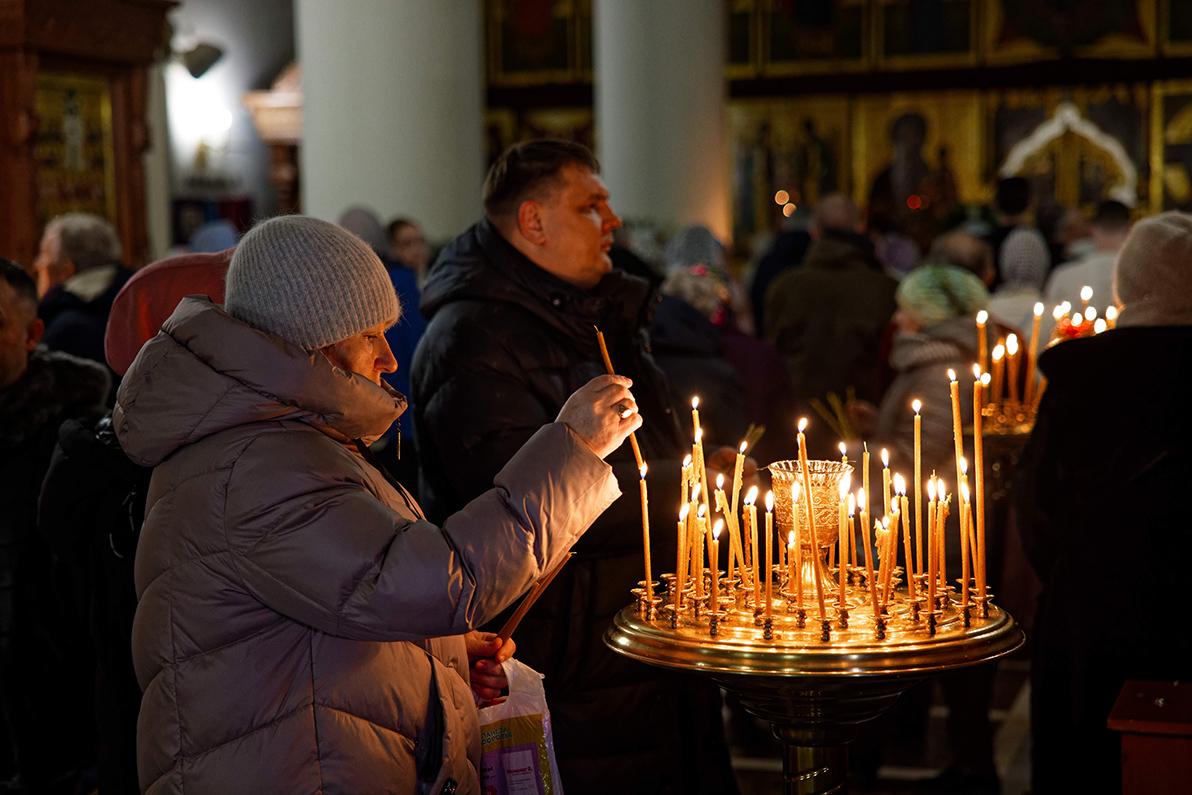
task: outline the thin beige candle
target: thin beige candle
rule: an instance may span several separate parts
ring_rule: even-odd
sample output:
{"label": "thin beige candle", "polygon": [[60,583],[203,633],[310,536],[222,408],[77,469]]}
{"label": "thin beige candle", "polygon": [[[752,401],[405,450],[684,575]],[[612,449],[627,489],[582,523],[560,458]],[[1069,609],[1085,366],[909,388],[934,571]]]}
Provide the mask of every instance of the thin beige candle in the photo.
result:
{"label": "thin beige candle", "polygon": [[800,418],[798,425],[798,446],[806,500],[809,539],[811,546],[811,554],[815,576],[816,595],[821,620],[826,620],[826,611],[822,580],[822,575],[820,555],[817,548],[818,544],[814,511],[814,495],[812,491],[809,464],[804,431],[807,425],[807,418]]}
{"label": "thin beige candle", "polygon": [[902,518],[904,545],[904,551],[906,558],[906,573],[908,596],[913,601],[916,596],[916,587],[915,578],[917,571],[914,565],[912,554],[912,537],[910,517],[909,502],[905,489],[905,483],[899,493],[900,511]]}
{"label": "thin beige candle", "polygon": [[947,372],[949,383],[953,424],[954,451],[958,484],[961,478],[960,461],[964,455],[962,421],[959,393],[959,386],[956,373],[953,369],[949,368]]}
{"label": "thin beige candle", "polygon": [[[868,533],[869,509],[869,493],[868,489],[863,487],[859,492],[856,499],[857,504],[857,508],[860,514],[860,528],[862,536],[861,543],[864,546]],[[862,564],[859,555],[856,564],[859,570]]]}
{"label": "thin beige candle", "polygon": [[891,499],[890,495],[891,483],[891,474],[889,468],[889,454],[887,448],[882,448],[880,452],[883,468],[883,516],[889,515],[891,511]]}
{"label": "thin beige candle", "polygon": [[[722,473],[718,473],[716,479],[715,502],[715,506],[725,519],[730,516],[730,510],[728,503],[727,496],[724,490],[725,477]],[[733,569],[732,545],[730,541],[730,546],[729,565],[728,569],[731,577]]]}
{"label": "thin beige candle", "polygon": [[995,405],[1002,403],[1002,388],[1004,368],[1005,346],[1000,343],[994,347],[992,354],[992,378],[993,384],[991,392],[990,403]]}
{"label": "thin beige candle", "polygon": [[744,439],[739,445],[735,460],[729,517],[730,547],[730,580],[732,576],[732,555],[736,556],[741,567],[745,566],[744,545],[738,518],[745,454],[748,444]]}
{"label": "thin beige candle", "polygon": [[697,507],[695,541],[693,548],[695,558],[693,572],[695,578],[696,596],[697,600],[702,600],[704,596],[703,570],[704,566],[704,547],[707,531],[706,506],[702,504]]}
{"label": "thin beige candle", "polygon": [[717,519],[712,529],[710,542],[711,592],[710,607],[714,614],[719,608],[719,587],[718,583],[719,571],[718,557],[719,553],[719,538],[724,526],[724,519]]}
{"label": "thin beige candle", "polygon": [[838,561],[838,607],[844,607],[846,603],[846,592],[848,561],[847,519],[847,499],[849,495],[850,478],[847,474],[841,479],[839,487],[838,524],[838,542],[839,546]]}
{"label": "thin beige candle", "polygon": [[692,489],[686,536],[686,546],[685,577],[690,578],[694,588],[696,573],[696,556],[699,549],[699,542],[697,516],[702,507],[700,503],[700,485],[697,479]]}
{"label": "thin beige candle", "polygon": [[873,613],[875,620],[880,614],[880,609],[877,586],[877,579],[875,575],[873,557],[873,546],[876,539],[878,523],[874,522],[874,533],[872,537],[866,525],[863,529],[867,579],[871,595]]}
{"label": "thin beige candle", "polygon": [[773,565],[773,513],[774,497],[772,491],[767,491],[765,498],[766,508],[765,549],[765,616],[767,620],[772,619],[772,607],[773,599],[772,595]]}
{"label": "thin beige candle", "polygon": [[694,448],[693,452],[694,458],[694,472],[701,487],[701,495],[706,514],[711,514],[710,500],[711,494],[708,484],[704,452],[702,443],[703,431],[702,427],[696,431]]}
{"label": "thin beige candle", "polygon": [[683,459],[681,471],[681,486],[680,503],[682,504],[687,502],[690,492],[691,487],[692,467],[693,456],[689,454]]}
{"label": "thin beige candle", "polygon": [[928,554],[928,611],[934,611],[935,607],[936,587],[936,554],[937,546],[935,541],[936,529],[936,480],[933,474],[927,485],[928,495],[928,525],[927,532]]}
{"label": "thin beige candle", "polygon": [[673,585],[674,591],[672,595],[673,606],[677,617],[682,605],[681,600],[681,594],[685,586],[686,541],[688,518],[690,503],[684,502],[680,507],[677,531],[677,549],[675,579]]}
{"label": "thin beige candle", "polygon": [[[950,514],[950,507],[951,495],[949,494],[940,507],[940,516],[937,529],[939,541],[939,548],[937,552],[937,563],[941,586],[946,592],[947,584],[947,560],[946,556],[947,542],[946,536],[947,520]],[[941,491],[943,488],[943,484],[941,479]]]}
{"label": "thin beige candle", "polygon": [[985,310],[979,310],[976,315],[976,325],[978,333],[978,360],[983,369],[988,366],[987,358],[988,351],[987,325],[989,317],[989,313]]}
{"label": "thin beige candle", "polygon": [[644,556],[645,584],[647,599],[647,604],[652,604],[653,597],[650,544],[647,485],[646,483],[647,465],[643,463],[640,469],[640,494]]}
{"label": "thin beige candle", "polygon": [[751,574],[752,572],[754,606],[756,607],[759,595],[757,590],[759,582],[758,561],[758,528],[756,508],[756,501],[758,494],[758,486],[752,486],[746,496],[745,500],[747,507],[747,518],[749,529],[752,558]]}
{"label": "thin beige candle", "polygon": [[961,585],[962,599],[962,609],[967,610],[969,603],[969,581],[971,574],[970,567],[969,536],[971,517],[970,491],[967,483],[962,483],[960,488],[962,499],[960,520],[962,553],[962,581]]}
{"label": "thin beige candle", "polygon": [[[796,582],[796,561],[797,557],[796,548],[796,535],[794,529],[788,532],[787,550],[788,572],[788,593],[792,583]],[[801,608],[801,600],[797,603]]]}
{"label": "thin beige candle", "polygon": [[974,464],[977,558],[975,562],[975,570],[977,593],[978,597],[984,597],[986,584],[985,555],[985,500],[984,477],[983,432],[983,415],[982,410],[983,394],[989,383],[989,373],[983,373],[978,380],[974,382]]}
{"label": "thin beige candle", "polygon": [[847,449],[847,445],[843,440],[838,443],[838,448],[841,454],[841,464],[848,464]]}
{"label": "thin beige candle", "polygon": [[[594,327],[597,337],[598,345],[606,370],[609,375],[614,375],[615,371],[612,363],[602,331],[598,327]],[[631,431],[629,438],[636,463],[639,468],[643,465],[643,460],[635,434]]]}
{"label": "thin beige candle", "polygon": [[[913,468],[915,500],[914,504],[915,526],[915,571],[920,574],[923,570],[922,549],[923,528],[922,515],[922,419],[921,415],[922,403],[919,399],[915,399],[912,403],[912,408],[914,412],[914,457]],[[908,569],[910,560],[908,555]]]}
{"label": "thin beige candle", "polygon": [[[803,526],[800,516],[800,499],[801,487],[796,481],[792,486],[792,514],[796,543],[794,547],[794,559],[791,563],[792,578],[788,585],[788,591],[793,585],[796,595],[796,605],[801,611],[804,607],[803,580],[802,564]],[[788,549],[788,559],[792,550]]]}
{"label": "thin beige candle", "polygon": [[[862,478],[862,494],[858,501],[858,508],[863,518],[867,517],[870,512],[870,454],[867,448],[867,443],[863,442],[862,467],[863,471]],[[855,562],[858,568],[861,566],[859,558]],[[863,520],[861,530],[865,532],[865,524]]]}
{"label": "thin beige candle", "polygon": [[1006,341],[1006,365],[1009,399],[1011,403],[1017,404],[1019,400],[1019,378],[1018,380],[1020,362],[1019,351],[1019,342],[1016,334],[1010,334]]}
{"label": "thin beige candle", "polygon": [[1043,302],[1036,302],[1033,309],[1032,330],[1025,363],[1025,384],[1023,401],[1024,405],[1030,405],[1034,391],[1036,378],[1035,374],[1041,319],[1045,308]]}

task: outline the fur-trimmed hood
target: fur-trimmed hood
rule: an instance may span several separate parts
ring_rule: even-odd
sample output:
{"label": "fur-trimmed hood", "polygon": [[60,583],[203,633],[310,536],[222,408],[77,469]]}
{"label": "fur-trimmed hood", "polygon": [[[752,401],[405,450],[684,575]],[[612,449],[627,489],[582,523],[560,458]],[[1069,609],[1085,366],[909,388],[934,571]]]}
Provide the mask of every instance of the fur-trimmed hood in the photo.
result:
{"label": "fur-trimmed hood", "polygon": [[40,431],[47,422],[101,408],[110,385],[110,377],[105,368],[94,362],[38,346],[31,354],[27,369],[20,379],[6,389],[0,390],[0,449],[15,448]]}

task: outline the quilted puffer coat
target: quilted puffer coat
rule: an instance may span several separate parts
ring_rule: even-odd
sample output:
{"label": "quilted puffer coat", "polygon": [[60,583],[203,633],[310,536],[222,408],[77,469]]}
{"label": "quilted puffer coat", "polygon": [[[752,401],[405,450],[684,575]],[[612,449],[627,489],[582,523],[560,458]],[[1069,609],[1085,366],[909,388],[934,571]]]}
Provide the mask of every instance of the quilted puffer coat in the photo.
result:
{"label": "quilted puffer coat", "polygon": [[609,467],[563,424],[546,424],[503,468],[490,489],[437,527],[426,521],[416,502],[363,459],[354,441],[376,439],[405,408],[400,395],[231,318],[207,299],[187,298],[138,356],[121,387],[114,420],[122,446],[134,461],[154,468],[136,560],[137,611],[133,639],[134,663],[144,694],[138,729],[140,786],[148,793],[477,792],[479,735],[462,633],[496,615],[554,563],[620,493]]}

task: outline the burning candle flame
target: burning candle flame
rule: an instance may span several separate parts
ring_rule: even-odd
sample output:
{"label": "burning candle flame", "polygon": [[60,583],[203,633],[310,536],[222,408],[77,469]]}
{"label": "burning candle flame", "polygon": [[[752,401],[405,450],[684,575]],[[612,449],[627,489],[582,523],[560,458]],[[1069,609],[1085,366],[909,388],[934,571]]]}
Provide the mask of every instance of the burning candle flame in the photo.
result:
{"label": "burning candle flame", "polygon": [[707,506],[701,503],[698,507],[697,512],[697,518],[701,519],[705,516],[706,512]]}
{"label": "burning candle flame", "polygon": [[1016,356],[1019,351],[1019,341],[1017,335],[1012,333],[1007,337],[1006,344],[1006,351],[1009,356]]}
{"label": "burning candle flame", "polygon": [[743,455],[747,449],[748,443],[745,439],[740,444],[738,450],[739,454]]}
{"label": "burning candle flame", "polygon": [[643,463],[640,468],[639,473],[640,471],[640,477],[644,480],[646,476],[648,468],[647,464]]}
{"label": "burning candle flame", "polygon": [[887,448],[882,448],[880,452],[880,457],[884,468],[889,468],[889,454]]}
{"label": "burning candle flame", "polygon": [[758,487],[755,485],[750,487],[744,499],[746,505],[753,505],[756,501],[759,491]]}
{"label": "burning candle flame", "polygon": [[1074,313],[1071,319],[1071,324],[1074,326],[1080,326],[1083,321],[1083,316],[1079,313]]}
{"label": "burning candle flame", "polygon": [[725,479],[724,475],[725,474],[721,473],[717,475],[715,483],[718,490],[722,490],[724,485]]}
{"label": "burning candle flame", "polygon": [[699,407],[700,400],[698,396],[693,396],[691,400],[691,405],[693,410],[698,410],[698,405]]}
{"label": "burning candle flame", "polygon": [[991,381],[991,377],[990,373],[983,373],[980,380],[983,388],[988,387]]}
{"label": "burning candle flame", "polygon": [[838,488],[841,500],[844,501],[849,493],[851,484],[851,473],[846,473],[841,479]]}
{"label": "burning candle flame", "polygon": [[999,343],[993,348],[991,356],[994,362],[1000,362],[1004,357],[1007,350],[1003,344]]}
{"label": "burning candle flame", "polygon": [[1094,333],[1099,334],[1107,330],[1108,326],[1107,321],[1103,318],[1097,318],[1094,322]]}
{"label": "burning candle flame", "polygon": [[950,382],[956,382],[957,378],[955,371],[951,367],[947,371],[947,375]]}
{"label": "burning candle flame", "polygon": [[977,326],[985,326],[988,320],[989,316],[988,312],[985,310],[979,310],[976,315],[976,322]]}
{"label": "burning candle flame", "polygon": [[1087,302],[1091,300],[1093,296],[1094,292],[1091,286],[1086,285],[1081,288],[1080,297],[1083,302]]}
{"label": "burning candle flame", "polygon": [[847,451],[847,445],[843,440],[838,443],[838,449],[842,455],[842,456],[846,455]]}
{"label": "burning candle flame", "polygon": [[795,544],[795,533],[793,530],[788,532],[788,540],[787,545],[788,549],[793,549]]}
{"label": "burning candle flame", "polygon": [[1052,315],[1054,320],[1058,322],[1058,320],[1066,315],[1066,309],[1061,305],[1056,305],[1053,309]]}
{"label": "burning candle flame", "polygon": [[693,462],[692,455],[688,453],[683,460],[682,465],[685,468],[691,466]]}
{"label": "burning candle flame", "polygon": [[1044,304],[1041,302],[1036,302],[1033,309],[1033,313],[1036,318],[1040,317],[1043,315],[1045,308]]}
{"label": "burning candle flame", "polygon": [[683,503],[679,511],[679,521],[684,523],[687,519],[689,514],[690,505],[687,503]]}
{"label": "burning candle flame", "polygon": [[697,445],[702,443],[703,429],[702,427],[695,430],[695,442]]}
{"label": "burning candle flame", "polygon": [[714,524],[712,531],[713,539],[718,541],[720,533],[721,533],[724,525],[724,521],[722,518],[718,518]]}
{"label": "burning candle flame", "polygon": [[928,481],[927,486],[927,490],[929,501],[936,501],[936,481],[934,477]]}
{"label": "burning candle flame", "polygon": [[916,415],[920,413],[922,407],[922,403],[919,399],[915,399],[912,403],[912,409]]}
{"label": "burning candle flame", "polygon": [[866,495],[865,489],[862,487],[857,490],[857,503],[864,506]]}
{"label": "burning candle flame", "polygon": [[698,502],[700,497],[701,489],[701,485],[698,481],[692,486],[691,499],[692,502]]}
{"label": "burning candle flame", "polygon": [[847,512],[850,517],[854,516],[856,512],[857,500],[856,496],[850,492],[847,496]]}
{"label": "burning candle flame", "polygon": [[801,491],[800,483],[796,481],[791,485],[792,505],[798,505],[800,497]]}
{"label": "burning candle flame", "polygon": [[947,494],[946,487],[944,479],[941,477],[937,479],[937,498],[940,500],[946,499],[945,495]]}
{"label": "burning candle flame", "polygon": [[765,503],[767,512],[771,512],[773,510],[774,502],[774,496],[772,491],[768,490],[765,495]]}
{"label": "burning candle flame", "polygon": [[1115,321],[1118,317],[1118,309],[1115,305],[1111,305],[1107,306],[1105,312],[1105,318],[1111,322]]}
{"label": "burning candle flame", "polygon": [[808,419],[805,417],[803,417],[798,420],[797,427],[799,433],[803,433],[808,425]]}
{"label": "burning candle flame", "polygon": [[967,483],[961,483],[961,491],[962,501],[967,504],[970,500],[970,492]]}
{"label": "burning candle flame", "polygon": [[894,492],[903,496],[906,492],[906,482],[904,476],[900,473],[896,473],[893,477]]}
{"label": "burning candle flame", "polygon": [[1084,313],[1084,317],[1087,322],[1093,322],[1097,317],[1097,310],[1095,306],[1090,306],[1085,309]]}
{"label": "burning candle flame", "polygon": [[980,365],[975,363],[973,366],[972,370],[975,380],[980,381],[981,377],[981,370]]}

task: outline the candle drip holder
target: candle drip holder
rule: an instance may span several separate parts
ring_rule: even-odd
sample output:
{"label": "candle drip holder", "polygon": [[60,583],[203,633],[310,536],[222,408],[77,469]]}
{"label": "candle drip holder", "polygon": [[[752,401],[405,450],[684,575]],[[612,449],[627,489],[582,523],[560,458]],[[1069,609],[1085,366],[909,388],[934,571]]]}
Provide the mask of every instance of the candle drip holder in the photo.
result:
{"label": "candle drip holder", "polygon": [[849,609],[846,603],[837,606],[838,623],[840,629],[849,629]]}

